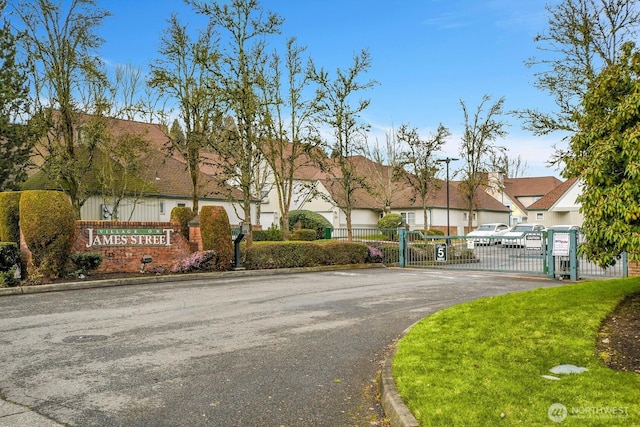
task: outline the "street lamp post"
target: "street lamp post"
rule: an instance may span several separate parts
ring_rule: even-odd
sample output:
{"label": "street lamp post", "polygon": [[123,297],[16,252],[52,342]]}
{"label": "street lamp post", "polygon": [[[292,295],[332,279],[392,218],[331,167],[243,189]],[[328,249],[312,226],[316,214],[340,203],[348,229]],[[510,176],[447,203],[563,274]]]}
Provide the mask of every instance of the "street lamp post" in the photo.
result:
{"label": "street lamp post", "polygon": [[449,185],[449,163],[452,161],[460,160],[457,158],[446,157],[445,159],[440,159],[436,161],[439,163],[446,163],[446,195],[447,229],[447,236],[451,235],[450,234],[450,213],[449,215],[450,208]]}

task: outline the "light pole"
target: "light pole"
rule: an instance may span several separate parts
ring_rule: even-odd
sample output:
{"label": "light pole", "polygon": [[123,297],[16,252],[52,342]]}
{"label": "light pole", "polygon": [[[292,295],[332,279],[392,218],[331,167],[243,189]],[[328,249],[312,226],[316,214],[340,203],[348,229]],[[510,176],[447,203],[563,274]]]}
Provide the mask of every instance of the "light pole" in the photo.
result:
{"label": "light pole", "polygon": [[449,185],[449,162],[454,161],[460,160],[457,158],[446,157],[445,159],[440,159],[436,161],[439,163],[446,163],[446,201],[447,223],[447,236],[451,235],[449,231],[450,229],[450,218],[449,214],[450,208]]}

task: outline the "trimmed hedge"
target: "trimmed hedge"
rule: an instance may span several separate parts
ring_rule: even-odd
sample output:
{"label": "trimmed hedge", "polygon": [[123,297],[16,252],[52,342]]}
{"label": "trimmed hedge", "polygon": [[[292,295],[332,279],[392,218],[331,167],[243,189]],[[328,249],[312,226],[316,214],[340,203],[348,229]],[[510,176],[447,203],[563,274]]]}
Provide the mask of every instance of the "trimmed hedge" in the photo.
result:
{"label": "trimmed hedge", "polygon": [[65,273],[66,266],[69,259],[75,235],[75,212],[67,195],[63,192],[42,190],[23,191],[19,206],[20,212],[20,223],[25,242],[31,252],[33,264],[37,273],[41,274],[45,279],[55,278]]}
{"label": "trimmed hedge", "polygon": [[196,214],[191,207],[174,207],[170,214],[170,222],[178,222],[180,225],[180,233],[189,241],[189,227],[188,223],[196,216]]}
{"label": "trimmed hedge", "polygon": [[332,241],[314,242],[302,242],[288,241],[286,242],[256,242],[249,248],[245,250],[245,258],[243,266],[248,269],[268,269],[283,268],[306,267],[324,265],[337,265],[360,264],[372,261],[369,248],[365,243],[356,243]]}
{"label": "trimmed hedge", "polygon": [[[283,231],[280,229],[273,226],[266,230],[252,230],[252,238],[254,242],[263,241],[283,241],[284,237],[283,236]],[[315,230],[314,233],[315,236]]]}
{"label": "trimmed hedge", "polygon": [[213,251],[217,257],[217,262],[216,269],[222,271],[227,270],[231,267],[231,263],[233,255],[233,247],[229,220],[225,209],[221,206],[203,206],[200,212],[200,228],[203,246],[203,251]]}
{"label": "trimmed hedge", "polygon": [[301,229],[293,231],[289,236],[289,239],[293,241],[312,241],[317,240],[317,231],[312,229]]}
{"label": "trimmed hedge", "polygon": [[0,192],[0,242],[19,242],[20,238],[19,219],[19,205],[21,196],[21,192]]}
{"label": "trimmed hedge", "polygon": [[333,228],[332,225],[325,217],[318,213],[306,210],[293,210],[288,212],[289,225],[289,230],[293,230],[297,228],[304,229],[312,229],[316,231],[316,240],[324,239],[326,228]]}

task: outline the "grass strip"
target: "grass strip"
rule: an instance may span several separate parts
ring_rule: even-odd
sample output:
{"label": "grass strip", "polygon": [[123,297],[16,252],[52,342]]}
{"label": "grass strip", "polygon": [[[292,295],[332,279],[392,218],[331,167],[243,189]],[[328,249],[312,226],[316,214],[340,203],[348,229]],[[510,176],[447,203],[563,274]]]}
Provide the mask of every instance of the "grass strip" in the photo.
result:
{"label": "grass strip", "polygon": [[[393,362],[393,375],[400,393],[421,426],[555,425],[547,413],[552,404],[561,403],[566,409],[563,426],[640,425],[640,374],[614,371],[606,367],[596,353],[595,344],[601,322],[626,295],[640,291],[640,278],[588,282],[485,298],[445,309],[418,322],[399,343]],[[558,375],[560,380],[545,379],[542,375],[551,375],[550,368],[563,364],[572,364],[589,369],[581,374]]]}

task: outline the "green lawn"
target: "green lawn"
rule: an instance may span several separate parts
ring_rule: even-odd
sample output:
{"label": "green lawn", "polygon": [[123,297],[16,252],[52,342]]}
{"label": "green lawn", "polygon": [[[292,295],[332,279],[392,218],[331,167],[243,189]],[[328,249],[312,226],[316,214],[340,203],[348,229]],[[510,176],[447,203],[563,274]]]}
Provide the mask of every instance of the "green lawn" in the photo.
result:
{"label": "green lawn", "polygon": [[[569,426],[640,425],[640,374],[613,371],[605,366],[596,353],[595,342],[600,323],[627,294],[640,291],[640,278],[631,278],[581,283],[481,299],[440,311],[418,323],[399,343],[397,353],[393,361],[393,375],[401,395],[422,426],[565,425]],[[572,364],[589,369],[581,374],[557,375],[561,381],[542,378],[553,367],[561,364]],[[549,406],[558,402],[566,407],[567,418],[560,424],[553,423],[548,415]]]}

